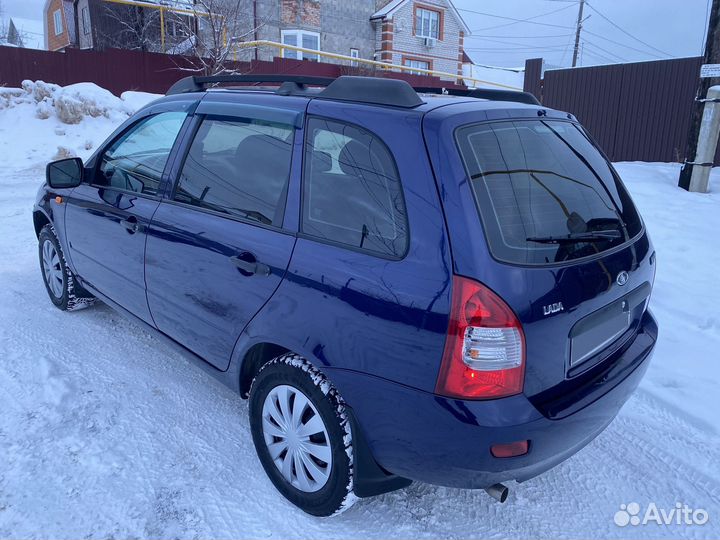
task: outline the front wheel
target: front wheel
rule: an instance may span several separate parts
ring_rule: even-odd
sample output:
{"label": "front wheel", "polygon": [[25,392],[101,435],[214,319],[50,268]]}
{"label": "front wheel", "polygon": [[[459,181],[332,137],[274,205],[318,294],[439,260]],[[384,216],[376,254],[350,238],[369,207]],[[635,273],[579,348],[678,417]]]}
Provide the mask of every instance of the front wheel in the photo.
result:
{"label": "front wheel", "polygon": [[317,516],[329,516],[347,509],[355,500],[353,493],[352,434],[344,403],[336,390],[318,370],[303,358],[294,354],[286,354],[271,361],[263,366],[251,385],[249,410],[252,435],[257,454],[266,473],[280,493],[305,512]]}
{"label": "front wheel", "polygon": [[48,224],[43,227],[38,237],[39,245],[39,261],[44,282],[48,295],[55,306],[64,311],[72,311],[92,304],[95,299],[77,284],[67,265],[65,258],[53,227]]}

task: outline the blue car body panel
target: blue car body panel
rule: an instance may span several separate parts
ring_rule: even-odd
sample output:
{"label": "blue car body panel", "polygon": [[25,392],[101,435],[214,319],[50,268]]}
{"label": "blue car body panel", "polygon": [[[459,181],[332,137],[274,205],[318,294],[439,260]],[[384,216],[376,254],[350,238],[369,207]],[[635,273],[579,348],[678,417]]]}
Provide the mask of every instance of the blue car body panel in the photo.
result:
{"label": "blue car body panel", "polygon": [[[449,97],[426,98],[423,105],[411,109],[251,92],[230,91],[178,95],[155,102],[124,124],[109,140],[143,116],[169,110],[185,110],[189,116],[167,162],[159,197],[136,197],[84,184],[73,190],[40,189],[36,203],[36,226],[44,220],[54,224],[72,268],[83,285],[114,302],[205,362],[205,369],[238,390],[244,361],[255,345],[269,343],[303,355],[328,376],[351,407],[359,430],[378,465],[391,474],[438,484],[475,488],[510,479],[524,480],[545,471],[579,450],[606,427],[633,391],[647,368],[657,335],[657,327],[644,298],[629,331],[603,357],[576,376],[568,376],[569,334],[578,320],[653,284],[655,252],[645,231],[624,245],[590,259],[537,268],[498,262],[490,252],[453,134],[460,125],[491,120],[548,117],[574,121],[569,115],[535,106]],[[381,257],[320,240],[301,233],[304,124],[312,117],[341,119],[375,134],[392,152],[401,180],[410,233],[408,251],[402,258]],[[291,170],[282,220],[270,226],[222,216],[170,200],[200,114],[248,115],[249,106],[296,126]],[[451,399],[434,394],[448,327],[454,273],[480,281],[504,299],[524,325],[527,353],[524,393],[500,399],[480,401]],[[228,259],[247,252],[270,268],[269,276],[244,276]],[[530,451],[524,456],[502,459],[491,457],[490,445],[530,439]],[[144,227],[132,236],[118,224],[132,213]],[[546,318],[542,306],[561,301],[566,311]],[[629,273],[628,282],[621,287],[613,279],[621,269]],[[57,194],[67,197],[68,205],[55,205],[52,201]],[[93,175],[96,157],[89,159],[86,174]]]}

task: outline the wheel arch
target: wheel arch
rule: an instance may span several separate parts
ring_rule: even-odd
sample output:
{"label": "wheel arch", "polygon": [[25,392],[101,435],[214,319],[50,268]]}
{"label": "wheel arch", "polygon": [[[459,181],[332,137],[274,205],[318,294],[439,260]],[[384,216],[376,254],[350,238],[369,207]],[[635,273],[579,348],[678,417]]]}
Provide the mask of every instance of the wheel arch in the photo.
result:
{"label": "wheel arch", "polygon": [[35,233],[38,239],[40,232],[45,225],[52,224],[51,220],[44,211],[36,208],[33,212],[33,221]]}
{"label": "wheel arch", "polygon": [[239,390],[243,400],[248,398],[251,385],[254,378],[263,365],[277,357],[290,352],[301,353],[298,351],[294,351],[288,348],[269,341],[263,341],[254,344],[248,348],[244,355],[243,355],[239,371]]}

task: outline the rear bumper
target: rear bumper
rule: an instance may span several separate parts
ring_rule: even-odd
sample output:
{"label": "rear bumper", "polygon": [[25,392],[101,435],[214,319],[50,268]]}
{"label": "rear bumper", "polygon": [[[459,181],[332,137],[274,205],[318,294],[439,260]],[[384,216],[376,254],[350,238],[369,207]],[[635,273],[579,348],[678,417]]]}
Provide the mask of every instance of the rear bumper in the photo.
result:
{"label": "rear bumper", "polygon": [[[551,419],[545,416],[523,394],[502,399],[485,401],[466,401],[446,398],[371,376],[343,370],[328,369],[328,374],[352,408],[375,459],[380,466],[393,474],[411,479],[439,485],[467,488],[483,488],[498,482],[512,480],[523,481],[543,473],[571,456],[591,441],[607,427],[638,385],[649,364],[657,336],[657,325],[648,311],[635,339],[608,363],[625,367],[621,370],[608,370],[582,391],[583,407],[560,419]],[[531,440],[528,455],[510,458],[494,458],[490,453],[490,447],[495,444],[526,440]]]}

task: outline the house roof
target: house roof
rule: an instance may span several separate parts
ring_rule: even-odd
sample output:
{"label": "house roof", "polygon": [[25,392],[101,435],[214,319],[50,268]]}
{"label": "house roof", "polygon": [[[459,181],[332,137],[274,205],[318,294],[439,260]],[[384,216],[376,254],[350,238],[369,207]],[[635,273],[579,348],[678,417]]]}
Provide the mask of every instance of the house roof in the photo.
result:
{"label": "house roof", "polygon": [[[392,0],[385,6],[374,13],[370,18],[372,20],[379,19],[390,18],[403,6],[410,0]],[[466,35],[470,35],[470,30],[466,23],[456,8],[451,0],[446,0],[447,3],[450,9],[462,27]]]}
{"label": "house roof", "polygon": [[14,16],[10,17],[10,21],[21,35],[23,39],[23,44],[25,48],[40,49],[45,49],[44,43],[45,35],[43,20],[28,19]]}

